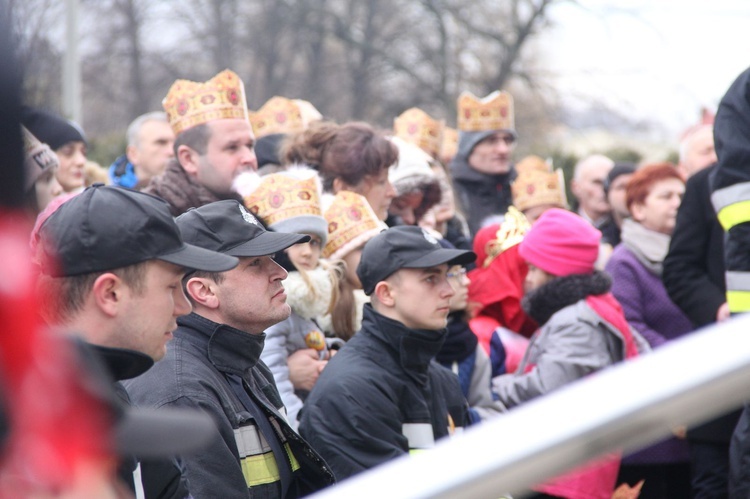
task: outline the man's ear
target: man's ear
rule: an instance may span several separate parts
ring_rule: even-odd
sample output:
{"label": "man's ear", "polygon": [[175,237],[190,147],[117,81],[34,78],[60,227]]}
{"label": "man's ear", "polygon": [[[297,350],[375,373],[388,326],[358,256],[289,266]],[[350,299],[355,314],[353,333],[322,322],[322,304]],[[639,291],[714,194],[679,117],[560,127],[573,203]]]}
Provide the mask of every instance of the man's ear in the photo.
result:
{"label": "man's ear", "polygon": [[220,304],[218,296],[216,294],[216,285],[214,281],[208,278],[196,277],[192,277],[187,282],[185,286],[186,292],[191,300],[196,304],[212,309],[218,308]]}
{"label": "man's ear", "polygon": [[94,302],[101,312],[110,317],[116,316],[123,302],[124,296],[127,286],[120,277],[113,273],[109,272],[105,272],[98,277],[94,282],[91,293]]}
{"label": "man's ear", "polygon": [[139,161],[139,152],[138,148],[132,145],[128,145],[126,149],[126,156],[128,160],[131,164],[136,165]]}
{"label": "man's ear", "polygon": [[395,303],[395,290],[393,286],[390,282],[386,281],[380,281],[376,286],[373,292],[373,296],[377,299],[378,302],[384,306],[389,307],[393,307]]}
{"label": "man's ear", "polygon": [[180,164],[188,175],[192,177],[196,177],[198,172],[198,163],[200,155],[195,150],[184,144],[183,144],[178,147],[177,154],[177,158]]}

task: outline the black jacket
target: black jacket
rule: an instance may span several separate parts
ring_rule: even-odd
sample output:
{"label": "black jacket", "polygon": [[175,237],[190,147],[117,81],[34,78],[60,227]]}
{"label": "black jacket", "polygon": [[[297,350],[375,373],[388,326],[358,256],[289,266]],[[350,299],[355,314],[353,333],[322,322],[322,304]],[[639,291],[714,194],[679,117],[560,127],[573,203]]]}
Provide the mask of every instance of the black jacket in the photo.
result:
{"label": "black jacket", "polygon": [[294,458],[286,462],[294,469],[293,480],[286,497],[296,497],[308,494],[334,483],[334,476],[324,461],[286,422],[280,411],[283,407],[270,370],[259,359],[266,334],[256,335],[215,323],[195,314],[179,318],[174,340],[169,343],[166,356],[145,374],[125,383],[131,398],[140,405],[156,407],[166,406],[198,408],[214,416],[219,432],[217,439],[203,452],[180,460],[190,493],[196,498],[218,498],[281,497],[280,480],[263,480],[253,471],[253,464],[266,458],[274,459],[264,438],[258,441],[258,429],[252,416],[232,390],[227,377],[239,376],[246,385],[252,400],[268,418],[282,443]]}
{"label": "black jacket", "polygon": [[464,427],[468,421],[468,409],[456,375],[433,361],[445,338],[446,331],[413,330],[376,312],[370,304],[365,304],[361,329],[332,359],[322,373],[305,404],[300,425],[300,432],[331,465],[338,481],[415,450],[431,447],[437,439],[447,436],[453,427]]}
{"label": "black jacket", "polygon": [[466,161],[455,158],[451,166],[451,172],[455,196],[462,211],[466,218],[472,237],[476,234],[488,217],[505,214],[512,203],[511,183],[516,178],[516,172],[513,166],[508,174],[489,175],[479,172],[470,167]]}
{"label": "black jacket", "polygon": [[716,167],[715,165],[698,172],[687,181],[684,196],[677,215],[676,226],[672,236],[668,254],[665,258],[662,277],[666,289],[671,299],[691,320],[696,328],[715,323],[718,309],[726,300],[726,290],[724,273],[723,242],[724,232],[716,217],[710,198],[709,178]]}

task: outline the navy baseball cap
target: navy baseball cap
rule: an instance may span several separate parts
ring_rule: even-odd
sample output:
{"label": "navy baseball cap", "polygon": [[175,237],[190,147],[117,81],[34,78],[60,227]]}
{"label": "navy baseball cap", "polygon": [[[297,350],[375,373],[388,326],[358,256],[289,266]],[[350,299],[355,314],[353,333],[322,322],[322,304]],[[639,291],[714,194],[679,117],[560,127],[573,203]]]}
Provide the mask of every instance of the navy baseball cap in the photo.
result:
{"label": "navy baseball cap", "polygon": [[43,272],[54,277],[73,276],[116,269],[153,259],[161,260],[189,269],[219,272],[229,270],[238,264],[238,259],[185,243],[165,201],[155,196],[119,187],[95,184],[61,205],[41,226],[39,236],[40,261]]}
{"label": "navy baseball cap", "polygon": [[238,200],[225,200],[211,203],[198,208],[192,208],[175,219],[185,241],[197,246],[235,257],[250,257],[270,255],[296,244],[310,241],[310,235],[268,231]]}
{"label": "navy baseball cap", "polygon": [[476,259],[476,255],[473,251],[443,248],[436,238],[426,230],[416,226],[396,226],[382,232],[368,241],[363,248],[360,262],[356,270],[358,276],[362,284],[365,294],[370,295],[374,290],[378,282],[382,281],[397,271],[403,268],[428,268],[443,264],[456,265],[465,265],[472,262]]}

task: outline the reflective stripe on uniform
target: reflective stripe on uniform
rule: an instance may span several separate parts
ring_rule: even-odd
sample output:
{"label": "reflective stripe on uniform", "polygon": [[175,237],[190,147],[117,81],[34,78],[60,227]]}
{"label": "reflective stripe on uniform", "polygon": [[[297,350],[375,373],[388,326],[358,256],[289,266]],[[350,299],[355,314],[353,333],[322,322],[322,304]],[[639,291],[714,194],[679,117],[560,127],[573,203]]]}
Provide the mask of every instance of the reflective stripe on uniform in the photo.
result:
{"label": "reflective stripe on uniform", "polygon": [[[258,430],[256,426],[251,424],[234,430],[236,444],[239,452],[241,469],[248,487],[252,487],[272,483],[280,480],[280,475],[277,463],[272,450],[265,438]],[[283,446],[292,464],[292,471],[296,471],[300,466],[294,457],[288,444],[284,441]]]}
{"label": "reflective stripe on uniform", "polygon": [[750,182],[744,182],[714,191],[711,196],[711,200],[720,222],[725,231],[739,224],[746,222],[750,222]]}
{"label": "reflective stripe on uniform", "polygon": [[434,437],[432,425],[428,423],[404,423],[402,426],[402,434],[407,438],[409,449],[426,449],[434,447]]}
{"label": "reflective stripe on uniform", "polygon": [[728,290],[726,295],[727,297],[727,302],[731,313],[736,313],[747,312],[750,308],[750,291],[736,291]]}

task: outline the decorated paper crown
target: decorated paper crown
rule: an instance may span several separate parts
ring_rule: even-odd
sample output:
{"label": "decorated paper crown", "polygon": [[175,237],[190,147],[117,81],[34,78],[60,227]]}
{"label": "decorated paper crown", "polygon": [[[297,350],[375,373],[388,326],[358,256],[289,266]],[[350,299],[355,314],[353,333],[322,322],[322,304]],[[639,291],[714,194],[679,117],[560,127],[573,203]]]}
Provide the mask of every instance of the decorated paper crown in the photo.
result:
{"label": "decorated paper crown", "polygon": [[519,211],[525,211],[531,208],[542,205],[552,205],[564,208],[568,207],[564,186],[564,177],[561,168],[551,172],[550,165],[541,158],[533,155],[525,158],[516,164],[517,176],[512,185],[513,204]]}
{"label": "decorated paper crown", "polygon": [[295,167],[288,170],[260,177],[256,172],[246,172],[238,176],[234,183],[235,190],[242,195],[246,208],[262,219],[270,229],[282,232],[317,234],[325,245],[328,235],[327,224],[322,215],[320,200],[321,184],[316,172],[308,168]]}
{"label": "decorated paper crown", "polygon": [[521,242],[531,226],[527,219],[519,210],[510,205],[508,212],[505,214],[504,219],[497,231],[494,238],[488,241],[485,246],[486,257],[481,267],[486,267],[501,253]]}
{"label": "decorated paper crown", "polygon": [[236,73],[228,69],[223,71],[204,83],[195,82],[187,80],[178,80],[171,86],[167,95],[162,102],[164,108],[168,116],[170,125],[176,135],[192,127],[212,121],[222,119],[248,119],[248,114],[243,82]]}
{"label": "decorated paper crown", "polygon": [[477,98],[472,93],[464,91],[458,98],[458,129],[465,132],[474,132],[498,130],[515,130],[513,100],[512,96],[507,92],[496,91],[481,99]]}
{"label": "decorated paper crown", "polygon": [[300,132],[306,129],[311,122],[322,119],[322,115],[312,104],[307,101],[297,99],[293,100],[278,96],[270,98],[257,112],[250,112],[250,119],[256,138],[278,133],[290,134]]}
{"label": "decorated paper crown", "polygon": [[421,109],[415,107],[405,111],[399,116],[394,119],[394,135],[409,143],[411,143],[419,147],[428,154],[434,158],[438,157],[440,153],[442,142],[442,133],[444,126],[443,121],[439,121],[434,119]]}
{"label": "decorated paper crown", "polygon": [[458,130],[450,127],[444,127],[440,151],[439,156],[441,160],[445,164],[449,163],[455,156],[458,150],[459,134]]}
{"label": "decorated paper crown", "polygon": [[324,258],[335,259],[341,259],[353,250],[358,248],[386,228],[378,218],[364,197],[351,191],[340,191],[335,196],[330,205],[325,211],[324,216],[328,224],[328,242],[324,248],[322,254]]}
{"label": "decorated paper crown", "polygon": [[57,156],[47,144],[42,143],[30,132],[25,127],[21,126],[24,146],[24,160],[25,174],[24,183],[25,191],[29,191],[34,184],[45,171],[49,169],[56,169],[59,165],[59,160]]}

